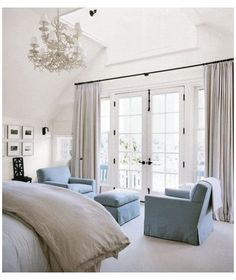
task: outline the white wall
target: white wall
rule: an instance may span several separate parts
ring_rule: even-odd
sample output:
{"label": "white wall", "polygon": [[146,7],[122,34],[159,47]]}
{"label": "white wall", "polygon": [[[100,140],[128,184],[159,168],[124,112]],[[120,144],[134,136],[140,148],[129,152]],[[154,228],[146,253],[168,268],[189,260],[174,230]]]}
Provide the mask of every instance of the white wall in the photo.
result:
{"label": "white wall", "polygon": [[[7,135],[6,131],[6,125],[33,126],[34,128],[34,152],[33,156],[24,156],[24,168],[25,176],[32,177],[33,181],[36,181],[36,170],[40,168],[50,166],[51,162],[51,137],[42,135],[42,127],[47,126],[51,130],[51,124],[47,122],[40,121],[29,119],[21,119],[7,118],[3,118],[3,122],[5,129],[5,135]],[[13,177],[13,172],[12,157],[4,156],[2,159],[2,180],[11,180]],[[5,144],[7,141],[7,136],[6,136],[4,140]],[[21,143],[24,141],[22,139],[18,141]],[[7,151],[6,154],[7,156]]]}
{"label": "white wall", "polygon": [[73,109],[73,103],[69,103],[64,105],[60,108],[60,111],[56,116],[54,119],[53,124],[53,135],[71,135],[72,131],[72,127]]}

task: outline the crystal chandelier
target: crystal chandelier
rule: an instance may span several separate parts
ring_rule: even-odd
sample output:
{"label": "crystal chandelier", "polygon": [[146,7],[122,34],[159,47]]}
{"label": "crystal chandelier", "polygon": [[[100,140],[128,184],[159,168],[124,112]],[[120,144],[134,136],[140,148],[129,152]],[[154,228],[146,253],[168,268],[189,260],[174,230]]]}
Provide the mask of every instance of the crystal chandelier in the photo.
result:
{"label": "crystal chandelier", "polygon": [[59,72],[63,70],[70,70],[74,68],[81,67],[85,66],[85,55],[83,50],[80,45],[79,40],[81,35],[81,31],[80,24],[76,22],[73,29],[69,28],[69,26],[61,22],[60,21],[59,13],[59,9],[57,9],[57,15],[51,23],[51,25],[46,15],[41,16],[39,24],[40,24],[39,30],[41,31],[41,38],[44,45],[43,47],[39,46],[36,36],[32,38],[28,55],[29,60],[34,64],[34,69],[38,68],[42,70],[46,69],[51,72]]}

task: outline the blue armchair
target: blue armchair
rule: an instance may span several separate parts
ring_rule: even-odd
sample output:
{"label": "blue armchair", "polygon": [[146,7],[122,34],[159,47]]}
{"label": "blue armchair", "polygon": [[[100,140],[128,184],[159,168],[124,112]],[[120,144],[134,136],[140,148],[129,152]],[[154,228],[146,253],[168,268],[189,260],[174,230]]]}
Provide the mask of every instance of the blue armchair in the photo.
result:
{"label": "blue armchair", "polygon": [[213,230],[212,206],[211,197],[212,188],[205,178],[204,181],[200,181],[195,185],[191,191],[186,191],[180,190],[180,191],[168,189],[164,196],[153,196],[149,195],[145,196],[145,210],[144,233],[146,235],[166,239],[186,242],[195,245],[201,245]]}
{"label": "blue armchair", "polygon": [[96,193],[96,181],[91,179],[87,179],[72,177],[69,168],[66,166],[57,166],[59,167],[54,167],[38,169],[37,172],[38,182],[41,183],[58,186],[59,187],[63,187],[82,194],[91,198],[93,198]]}

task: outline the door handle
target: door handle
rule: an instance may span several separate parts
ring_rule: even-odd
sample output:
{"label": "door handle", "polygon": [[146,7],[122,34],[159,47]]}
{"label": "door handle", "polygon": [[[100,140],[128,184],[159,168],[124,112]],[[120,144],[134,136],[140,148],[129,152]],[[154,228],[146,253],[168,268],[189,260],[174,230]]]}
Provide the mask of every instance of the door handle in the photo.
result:
{"label": "door handle", "polygon": [[143,164],[144,165],[145,165],[145,161],[139,161],[139,163]]}
{"label": "door handle", "polygon": [[146,164],[151,165],[152,163],[151,159],[150,157],[147,163],[146,161]]}

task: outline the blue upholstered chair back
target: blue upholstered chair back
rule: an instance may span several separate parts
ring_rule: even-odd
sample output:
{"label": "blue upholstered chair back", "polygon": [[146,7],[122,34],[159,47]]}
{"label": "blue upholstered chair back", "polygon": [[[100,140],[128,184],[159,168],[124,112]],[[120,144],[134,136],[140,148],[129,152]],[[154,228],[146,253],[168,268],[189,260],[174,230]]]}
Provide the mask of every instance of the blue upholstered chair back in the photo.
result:
{"label": "blue upholstered chair back", "polygon": [[194,188],[192,191],[192,201],[195,202],[200,203],[202,206],[200,217],[202,215],[206,215],[211,208],[212,205],[211,200],[211,191],[212,193],[211,187],[208,183],[203,181],[199,181],[194,187]]}
{"label": "blue upholstered chair back", "polygon": [[60,166],[56,167],[44,168],[37,170],[38,183],[42,183],[46,181],[54,181],[62,183],[68,183],[69,179],[71,176],[71,174],[69,168],[66,166]]}

